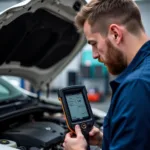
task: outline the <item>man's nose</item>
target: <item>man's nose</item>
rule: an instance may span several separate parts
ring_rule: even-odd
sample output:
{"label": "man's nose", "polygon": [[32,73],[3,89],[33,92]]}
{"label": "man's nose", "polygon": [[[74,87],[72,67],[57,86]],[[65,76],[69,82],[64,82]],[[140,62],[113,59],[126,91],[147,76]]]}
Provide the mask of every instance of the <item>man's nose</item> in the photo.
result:
{"label": "man's nose", "polygon": [[99,56],[97,52],[93,51],[92,54],[94,59],[100,58],[99,57]]}

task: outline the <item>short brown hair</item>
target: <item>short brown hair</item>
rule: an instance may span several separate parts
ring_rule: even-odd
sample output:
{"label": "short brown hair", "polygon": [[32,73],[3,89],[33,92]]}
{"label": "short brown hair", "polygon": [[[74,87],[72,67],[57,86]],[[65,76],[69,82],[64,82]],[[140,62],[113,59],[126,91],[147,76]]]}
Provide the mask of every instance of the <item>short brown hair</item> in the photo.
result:
{"label": "short brown hair", "polygon": [[110,24],[115,23],[123,25],[125,25],[128,31],[134,34],[137,34],[141,28],[144,32],[144,28],[142,23],[141,16],[139,9],[135,2],[132,0],[91,0],[91,1],[82,7],[81,9],[77,14],[75,18],[75,24],[78,29],[78,30],[82,30],[85,22],[87,20],[91,26],[95,25],[95,23],[98,23],[99,28],[100,32],[102,32],[105,34],[107,34],[108,28]]}

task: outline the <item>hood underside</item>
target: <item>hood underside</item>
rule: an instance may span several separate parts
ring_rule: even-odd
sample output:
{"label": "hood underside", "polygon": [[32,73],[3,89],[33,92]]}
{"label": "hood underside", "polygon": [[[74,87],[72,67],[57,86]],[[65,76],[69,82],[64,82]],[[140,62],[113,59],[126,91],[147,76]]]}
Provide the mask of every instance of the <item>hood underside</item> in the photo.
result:
{"label": "hood underside", "polygon": [[80,6],[81,6],[85,3],[81,1],[76,2],[73,0],[65,0],[61,1],[49,0],[26,0],[21,3],[2,12],[0,16],[0,75],[13,75],[22,77],[28,79],[35,88],[39,90],[43,86],[48,83],[55,78],[58,73],[67,65],[83,46],[85,43],[85,39],[83,35],[78,33],[76,29],[73,24],[74,17]]}

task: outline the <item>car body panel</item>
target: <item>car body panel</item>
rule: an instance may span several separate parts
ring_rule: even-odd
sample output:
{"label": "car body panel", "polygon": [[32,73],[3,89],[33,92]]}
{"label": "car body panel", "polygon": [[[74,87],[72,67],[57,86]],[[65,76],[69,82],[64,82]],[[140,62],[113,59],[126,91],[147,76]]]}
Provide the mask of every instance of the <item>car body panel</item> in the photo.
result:
{"label": "car body panel", "polygon": [[[0,14],[0,40],[1,42],[0,47],[1,49],[0,53],[1,57],[0,62],[0,75],[10,75],[22,77],[30,81],[34,88],[38,90],[53,80],[76,55],[82,48],[86,42],[84,35],[78,33],[74,25],[74,18],[77,11],[78,7],[74,7],[76,1],[72,0],[26,0],[18,4],[7,9]],[[83,0],[79,1],[81,6],[86,2]]]}

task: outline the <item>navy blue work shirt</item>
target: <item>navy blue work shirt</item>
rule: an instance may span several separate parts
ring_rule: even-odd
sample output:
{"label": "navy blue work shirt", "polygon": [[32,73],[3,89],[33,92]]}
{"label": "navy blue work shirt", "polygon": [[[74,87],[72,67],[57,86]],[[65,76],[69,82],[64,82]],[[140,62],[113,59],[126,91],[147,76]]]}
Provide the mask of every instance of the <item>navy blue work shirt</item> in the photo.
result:
{"label": "navy blue work shirt", "polygon": [[104,134],[103,139],[102,150],[150,150],[150,40],[143,45],[129,65],[115,80],[110,83],[112,90],[112,98],[110,107],[108,113],[104,120]]}

